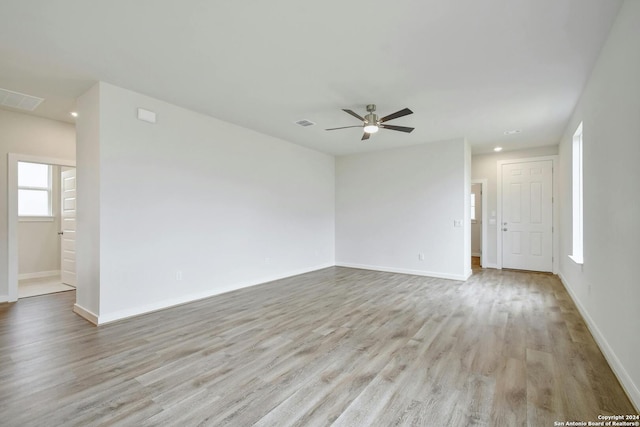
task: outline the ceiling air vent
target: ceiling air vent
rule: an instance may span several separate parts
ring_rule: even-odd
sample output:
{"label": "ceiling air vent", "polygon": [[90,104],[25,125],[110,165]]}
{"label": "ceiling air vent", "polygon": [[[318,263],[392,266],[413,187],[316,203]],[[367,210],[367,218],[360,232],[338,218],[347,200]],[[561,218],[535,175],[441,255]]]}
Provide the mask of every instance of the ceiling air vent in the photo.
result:
{"label": "ceiling air vent", "polygon": [[303,120],[296,121],[295,123],[303,127],[306,127],[315,125],[316,123],[310,121],[305,119],[301,119]]}
{"label": "ceiling air vent", "polygon": [[0,105],[17,109],[32,111],[36,109],[44,99],[0,88]]}

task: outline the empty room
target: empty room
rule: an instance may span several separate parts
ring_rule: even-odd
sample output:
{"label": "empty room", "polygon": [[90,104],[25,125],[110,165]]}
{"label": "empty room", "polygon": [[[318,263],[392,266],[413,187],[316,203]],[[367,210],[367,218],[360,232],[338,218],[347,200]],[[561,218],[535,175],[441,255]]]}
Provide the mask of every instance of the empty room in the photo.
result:
{"label": "empty room", "polygon": [[0,372],[0,426],[470,426],[640,426],[640,290],[633,265],[640,259],[640,0],[480,1],[304,2],[102,1],[0,1]]}

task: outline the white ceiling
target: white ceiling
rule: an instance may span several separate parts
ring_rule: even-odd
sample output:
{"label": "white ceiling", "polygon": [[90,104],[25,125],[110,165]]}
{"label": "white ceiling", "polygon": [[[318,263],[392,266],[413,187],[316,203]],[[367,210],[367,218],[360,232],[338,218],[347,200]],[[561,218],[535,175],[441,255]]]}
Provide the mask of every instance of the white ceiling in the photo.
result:
{"label": "white ceiling", "polygon": [[[99,79],[280,138],[332,154],[345,154],[464,137],[470,142],[475,153],[488,152],[495,144],[514,149],[557,144],[621,3],[613,0],[490,0],[302,1],[298,0],[244,1],[220,0],[112,0],[108,1],[60,0],[2,1],[0,5],[0,87],[46,99],[33,114],[70,122],[75,99]],[[363,115],[368,103],[376,103],[381,116],[409,106],[415,113],[389,123],[417,128],[412,134],[383,130],[366,142],[360,142],[361,128],[327,132],[323,128],[360,124],[340,109],[345,107]],[[302,118],[318,123],[305,129],[293,123]],[[521,134],[506,136],[503,131],[520,128]]]}

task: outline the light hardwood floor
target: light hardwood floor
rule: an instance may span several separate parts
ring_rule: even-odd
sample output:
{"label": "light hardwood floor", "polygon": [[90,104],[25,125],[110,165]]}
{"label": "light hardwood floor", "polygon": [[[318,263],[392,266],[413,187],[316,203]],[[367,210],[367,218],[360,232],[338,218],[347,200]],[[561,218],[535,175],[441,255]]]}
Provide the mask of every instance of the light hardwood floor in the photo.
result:
{"label": "light hardwood floor", "polygon": [[465,282],[343,268],[331,268],[221,295],[182,306],[96,328],[71,312],[75,291],[38,297],[0,306],[0,424],[4,426],[93,426],[97,425],[154,426],[230,425],[235,426],[378,426],[401,425],[436,426],[554,426],[554,421],[597,420],[598,414],[629,414],[635,412],[559,280],[553,275],[479,269]]}

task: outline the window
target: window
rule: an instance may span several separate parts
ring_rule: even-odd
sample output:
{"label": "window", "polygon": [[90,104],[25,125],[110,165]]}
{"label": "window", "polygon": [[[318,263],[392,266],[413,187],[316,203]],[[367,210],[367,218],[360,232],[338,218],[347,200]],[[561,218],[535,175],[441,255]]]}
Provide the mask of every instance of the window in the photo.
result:
{"label": "window", "polygon": [[18,215],[21,217],[52,217],[52,206],[51,165],[22,162],[18,162]]}
{"label": "window", "polygon": [[475,193],[471,193],[470,198],[470,217],[471,221],[476,221],[476,195]]}
{"label": "window", "polygon": [[572,240],[572,255],[569,256],[573,261],[579,264],[583,264],[583,125],[581,121],[573,137],[572,158],[572,220],[573,225]]}

